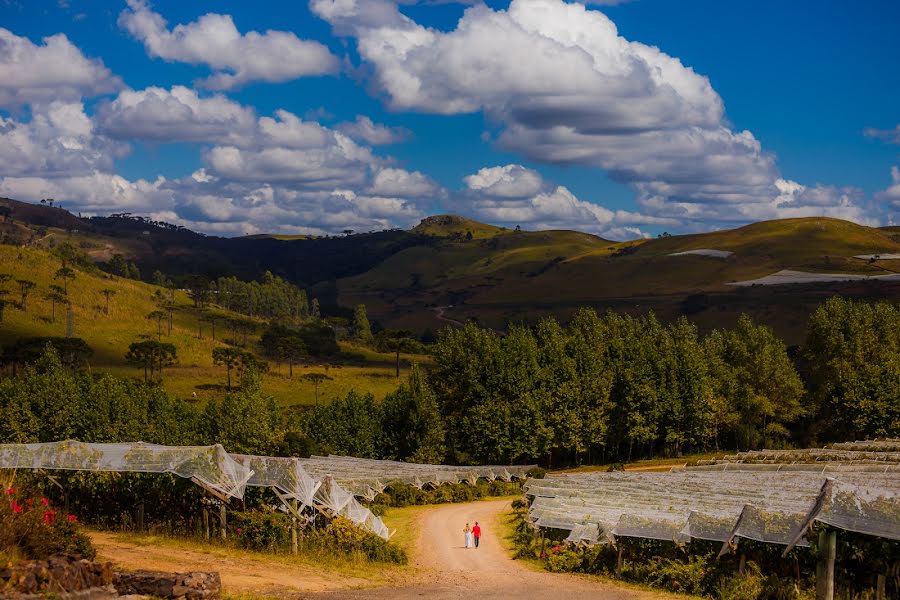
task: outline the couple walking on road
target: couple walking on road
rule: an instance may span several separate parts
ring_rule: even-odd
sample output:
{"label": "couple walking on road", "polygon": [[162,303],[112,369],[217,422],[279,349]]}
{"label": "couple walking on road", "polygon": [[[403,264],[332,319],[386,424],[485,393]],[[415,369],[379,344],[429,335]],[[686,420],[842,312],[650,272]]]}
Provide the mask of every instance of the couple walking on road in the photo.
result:
{"label": "couple walking on road", "polygon": [[474,527],[470,528],[468,521],[464,529],[465,543],[465,548],[469,548],[474,547],[478,549],[481,535],[481,528],[476,520]]}

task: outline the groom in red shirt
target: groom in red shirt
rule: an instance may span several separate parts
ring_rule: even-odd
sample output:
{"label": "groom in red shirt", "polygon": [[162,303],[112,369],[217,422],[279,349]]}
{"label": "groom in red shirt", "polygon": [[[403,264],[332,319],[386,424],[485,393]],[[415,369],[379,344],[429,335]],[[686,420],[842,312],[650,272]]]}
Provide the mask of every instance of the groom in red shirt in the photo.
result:
{"label": "groom in red shirt", "polygon": [[479,547],[479,543],[481,534],[481,528],[476,520],[474,527],[472,528],[472,532],[474,539],[475,548],[477,549]]}

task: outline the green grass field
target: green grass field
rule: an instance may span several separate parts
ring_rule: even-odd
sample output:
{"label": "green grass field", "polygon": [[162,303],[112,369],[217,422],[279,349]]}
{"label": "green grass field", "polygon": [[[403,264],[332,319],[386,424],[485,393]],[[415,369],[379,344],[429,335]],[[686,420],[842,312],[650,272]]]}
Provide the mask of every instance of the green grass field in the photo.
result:
{"label": "green grass field", "polygon": [[[129,345],[143,336],[156,337],[157,323],[145,317],[157,308],[152,297],[159,287],[94,271],[76,270],[76,276],[68,284],[74,324],[74,336],[83,338],[95,351],[90,363],[93,370],[140,378],[142,371],[126,363],[124,357]],[[382,397],[397,387],[393,356],[345,344],[345,349],[356,359],[353,364],[314,364],[294,367],[294,379],[288,378],[288,366],[270,363],[271,373],[263,378],[263,389],[285,407],[314,404],[317,400],[315,387],[301,378],[304,373],[319,372],[333,378],[319,385],[318,401],[326,402],[353,389]],[[29,279],[36,284],[27,297],[27,312],[8,304],[0,331],[0,345],[7,344],[20,336],[66,336],[66,308],[57,305],[55,321],[52,317],[52,303],[45,297],[52,284],[63,285],[52,276],[61,265],[60,259],[46,250],[0,246],[0,273],[11,275],[11,280],[0,287],[7,290],[6,300],[20,302],[18,279]],[[202,402],[222,393],[226,383],[226,370],[212,364],[212,349],[225,344],[220,339],[228,334],[219,325],[216,342],[212,340],[209,323],[203,323],[203,338],[199,336],[200,315],[185,292],[176,291],[172,334],[168,334],[167,323],[163,323],[163,341],[174,343],[178,352],[179,364],[165,370],[163,381],[168,392],[189,401]],[[401,378],[405,373],[410,361],[425,358],[403,355]],[[103,289],[115,290],[106,313]]]}

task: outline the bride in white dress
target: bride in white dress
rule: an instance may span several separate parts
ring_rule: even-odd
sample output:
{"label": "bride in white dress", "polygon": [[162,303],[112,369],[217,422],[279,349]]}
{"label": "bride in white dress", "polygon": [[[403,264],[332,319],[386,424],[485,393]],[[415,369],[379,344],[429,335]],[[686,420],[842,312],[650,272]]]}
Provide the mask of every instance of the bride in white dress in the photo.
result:
{"label": "bride in white dress", "polygon": [[464,531],[465,548],[471,548],[473,544],[472,532],[468,522],[466,525]]}

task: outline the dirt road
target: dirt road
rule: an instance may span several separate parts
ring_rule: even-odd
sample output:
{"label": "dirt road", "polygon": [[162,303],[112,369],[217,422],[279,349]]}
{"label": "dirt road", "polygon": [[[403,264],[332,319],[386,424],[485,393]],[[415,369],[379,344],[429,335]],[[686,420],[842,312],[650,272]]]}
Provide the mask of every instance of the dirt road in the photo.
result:
{"label": "dirt road", "polygon": [[[118,568],[172,571],[208,570],[220,572],[225,590],[229,594],[246,594],[295,600],[410,600],[424,598],[441,600],[525,598],[529,600],[558,600],[566,596],[580,600],[658,600],[675,597],[669,595],[629,590],[585,578],[536,570],[510,558],[502,544],[501,521],[510,510],[509,500],[447,505],[428,509],[421,514],[418,539],[411,557],[413,569],[367,574],[338,572],[307,564],[299,564],[285,557],[254,556],[215,546],[174,545],[170,542],[128,538],[109,533],[92,532],[91,537],[101,560],[112,560]],[[473,525],[477,521],[482,526],[483,536],[479,549],[464,549],[463,530],[466,521]]]}
{"label": "dirt road", "polygon": [[[501,520],[509,509],[509,501],[491,501],[443,506],[423,513],[419,543],[413,559],[419,572],[413,582],[402,587],[309,594],[301,594],[302,598],[312,600],[410,600],[424,597],[437,600],[457,600],[475,598],[486,600],[525,598],[529,600],[558,600],[565,596],[582,600],[641,600],[667,598],[671,596],[638,591],[631,591],[579,577],[533,570],[510,558],[502,545],[500,537]],[[477,520],[484,531],[479,549],[464,549],[463,528],[466,522],[474,525]]]}

